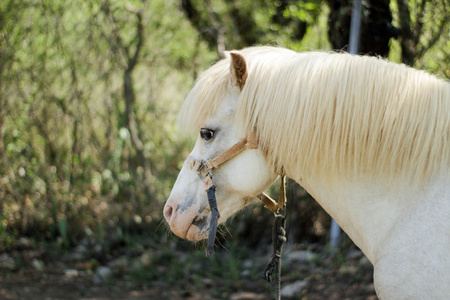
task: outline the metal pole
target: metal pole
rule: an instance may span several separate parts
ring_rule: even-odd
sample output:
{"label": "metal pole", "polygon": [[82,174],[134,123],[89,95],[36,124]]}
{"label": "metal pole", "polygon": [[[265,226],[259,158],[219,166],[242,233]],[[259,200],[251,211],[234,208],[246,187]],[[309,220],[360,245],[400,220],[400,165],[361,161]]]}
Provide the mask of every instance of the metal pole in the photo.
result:
{"label": "metal pole", "polygon": [[[353,3],[351,21],[350,29],[349,46],[349,54],[358,54],[359,50],[360,31],[361,23],[361,12],[362,0],[354,0]],[[332,255],[335,253],[340,236],[341,229],[334,219],[332,220],[330,231],[330,246]]]}
{"label": "metal pole", "polygon": [[362,0],[353,0],[353,4],[350,29],[349,46],[349,53],[354,54],[358,54],[359,48],[360,33],[361,21],[361,12]]}

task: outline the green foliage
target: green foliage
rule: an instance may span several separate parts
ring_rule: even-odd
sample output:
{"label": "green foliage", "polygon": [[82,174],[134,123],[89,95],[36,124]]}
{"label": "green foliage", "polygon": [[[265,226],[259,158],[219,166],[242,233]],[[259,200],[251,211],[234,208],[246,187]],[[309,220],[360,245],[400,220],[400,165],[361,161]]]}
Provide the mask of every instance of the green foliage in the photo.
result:
{"label": "green foliage", "polygon": [[176,287],[177,290],[193,290],[200,291],[214,287],[212,292],[216,299],[229,299],[229,292],[235,290],[239,290],[240,286],[244,281],[249,280],[255,282],[259,281],[262,282],[261,273],[265,266],[257,265],[253,263],[249,266],[244,266],[250,255],[248,248],[229,245],[229,250],[218,249],[217,253],[210,257],[205,257],[205,251],[193,250],[188,254],[183,254],[176,250],[169,248],[167,244],[159,244],[157,248],[151,249],[139,258],[141,262],[140,267],[130,271],[130,279],[137,288],[145,288],[152,283],[159,282],[165,285]]}
{"label": "green foliage", "polygon": [[[193,70],[201,66],[192,57],[205,52],[205,45],[189,43],[196,35],[176,8],[176,1],[107,1],[74,2],[60,1],[43,2],[6,0],[0,4],[1,21],[0,124],[0,176],[1,220],[0,235],[2,244],[7,242],[6,236],[16,231],[48,239],[61,238],[67,246],[85,234],[87,229],[95,231],[99,222],[111,227],[127,223],[149,223],[159,220],[163,204],[178,171],[179,163],[186,154],[185,140],[177,136],[174,124],[176,111],[193,80]],[[132,88],[136,96],[132,114],[136,116],[135,121],[146,163],[140,159],[126,122],[126,105],[123,92],[124,81],[123,76],[128,64],[126,59],[137,50],[138,13],[142,15],[144,38],[137,60],[137,67],[132,74]],[[144,186],[150,187],[151,195],[145,193]]]}
{"label": "green foliage", "polygon": [[390,58],[391,60],[408,64],[417,68],[426,70],[444,78],[450,78],[450,55],[449,46],[450,28],[449,24],[450,20],[448,1],[433,0],[429,1],[421,0],[396,0],[390,2],[390,7],[394,17],[393,24],[402,30],[402,36],[399,40],[392,43]]}
{"label": "green foliage", "polygon": [[[8,247],[19,235],[29,235],[41,239],[62,241],[63,247],[68,247],[87,235],[93,235],[102,239],[112,232],[126,234],[138,228],[147,228],[161,221],[163,202],[169,194],[182,160],[186,157],[191,145],[176,133],[176,115],[182,101],[198,74],[218,58],[218,54],[204,35],[208,32],[223,32],[224,44],[227,49],[259,44],[279,45],[299,50],[330,50],[327,35],[327,18],[329,7],[321,0],[295,1],[191,1],[199,15],[198,24],[188,17],[176,0],[128,1],[113,0],[73,1],[2,0],[0,7],[0,248]],[[417,60],[418,66],[448,77],[448,39],[441,38]],[[439,14],[439,1],[427,4],[424,16],[424,32],[420,41],[426,44],[433,36],[433,14]],[[400,44],[392,42],[395,61],[401,61]],[[391,9],[396,17],[396,5]],[[411,10],[416,9],[412,1]]]}
{"label": "green foliage", "polygon": [[290,4],[284,12],[283,15],[286,18],[297,18],[301,21],[312,25],[315,24],[321,8],[320,1],[297,1],[299,2]]}

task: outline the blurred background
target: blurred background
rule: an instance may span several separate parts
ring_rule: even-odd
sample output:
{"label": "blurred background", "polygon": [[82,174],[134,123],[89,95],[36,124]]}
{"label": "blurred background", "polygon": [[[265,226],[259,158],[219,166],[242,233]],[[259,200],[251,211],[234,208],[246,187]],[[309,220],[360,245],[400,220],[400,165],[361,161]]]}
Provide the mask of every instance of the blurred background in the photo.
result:
{"label": "blurred background", "polygon": [[[0,299],[141,299],[156,297],[163,299],[270,299],[271,286],[259,279],[270,258],[272,214],[257,204],[239,214],[222,229],[215,257],[205,258],[203,244],[196,245],[180,240],[171,234],[163,220],[162,209],[183,161],[193,147],[193,141],[177,134],[176,117],[182,102],[200,73],[219,59],[223,50],[239,49],[250,45],[270,45],[287,47],[297,51],[328,50],[348,51],[352,0],[205,0],[109,0],[74,1],[52,0],[1,0],[0,5]],[[284,285],[298,285],[291,296],[297,299],[376,299],[371,282],[372,270],[365,258],[346,236],[341,237],[338,252],[331,256],[328,245],[330,218],[306,192],[293,182],[288,182],[289,207],[287,257],[283,266]],[[362,6],[360,53],[382,57],[428,71],[446,79],[450,79],[450,2],[446,0],[364,0]]]}

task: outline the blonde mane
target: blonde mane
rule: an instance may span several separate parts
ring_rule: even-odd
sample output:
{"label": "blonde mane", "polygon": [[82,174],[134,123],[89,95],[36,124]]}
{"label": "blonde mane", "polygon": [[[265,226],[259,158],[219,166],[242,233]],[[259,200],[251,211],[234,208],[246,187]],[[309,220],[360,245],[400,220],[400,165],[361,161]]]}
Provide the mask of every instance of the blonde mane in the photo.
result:
{"label": "blonde mane", "polygon": [[[261,148],[279,171],[283,168],[298,170],[298,179],[309,174],[316,174],[334,177],[344,174],[372,174],[396,178],[400,176],[423,182],[440,174],[449,174],[450,164],[450,84],[427,73],[376,58],[356,56],[346,54],[313,52],[299,53],[280,48],[264,47],[252,47],[241,51],[248,63],[249,75],[241,94],[235,114],[236,121],[248,131],[256,133]],[[218,106],[226,93],[229,80],[229,58],[219,62],[203,73],[188,96],[181,110],[179,118],[181,124],[196,130],[207,117],[215,114]]]}

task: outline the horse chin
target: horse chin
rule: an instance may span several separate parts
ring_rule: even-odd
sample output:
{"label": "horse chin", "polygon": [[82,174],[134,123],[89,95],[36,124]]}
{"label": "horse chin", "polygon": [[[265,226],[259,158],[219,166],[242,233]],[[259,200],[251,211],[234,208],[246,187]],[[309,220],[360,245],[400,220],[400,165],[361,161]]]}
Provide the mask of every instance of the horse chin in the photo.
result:
{"label": "horse chin", "polygon": [[194,224],[192,224],[189,228],[186,234],[185,239],[196,242],[207,238],[208,230],[209,229],[203,230],[202,230]]}

